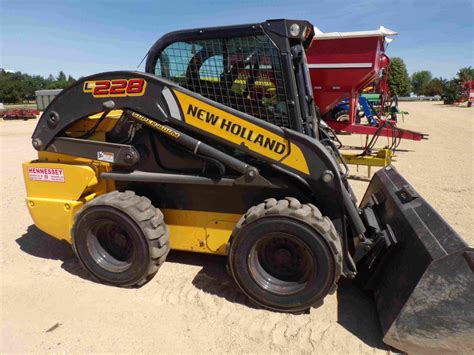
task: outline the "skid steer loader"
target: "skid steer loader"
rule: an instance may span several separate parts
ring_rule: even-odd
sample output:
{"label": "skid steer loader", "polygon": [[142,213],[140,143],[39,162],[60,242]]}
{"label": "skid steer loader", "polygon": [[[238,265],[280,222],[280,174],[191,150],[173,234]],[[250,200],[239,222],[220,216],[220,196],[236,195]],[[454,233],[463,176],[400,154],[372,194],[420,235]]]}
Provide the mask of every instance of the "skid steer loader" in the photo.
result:
{"label": "skid steer loader", "polygon": [[229,271],[243,293],[256,303],[270,310],[298,313],[321,303],[326,295],[334,292],[340,277],[355,278],[374,294],[386,343],[403,351],[434,349],[465,349],[472,345],[473,332],[474,252],[391,165],[375,174],[359,207],[346,178],[345,166],[339,164],[340,154],[321,124],[315,111],[304,50],[314,35],[313,26],[307,21],[270,20],[258,24],[180,31],[165,35],[149,51],[146,69],[149,73],[122,71],[101,73],[84,78],[59,94],[43,113],[32,136],[33,147],[38,151],[38,159],[23,164],[29,211],[37,227],[56,238],[70,242],[81,264],[100,282],[123,287],[141,286],[153,277],[171,249],[228,256]]}

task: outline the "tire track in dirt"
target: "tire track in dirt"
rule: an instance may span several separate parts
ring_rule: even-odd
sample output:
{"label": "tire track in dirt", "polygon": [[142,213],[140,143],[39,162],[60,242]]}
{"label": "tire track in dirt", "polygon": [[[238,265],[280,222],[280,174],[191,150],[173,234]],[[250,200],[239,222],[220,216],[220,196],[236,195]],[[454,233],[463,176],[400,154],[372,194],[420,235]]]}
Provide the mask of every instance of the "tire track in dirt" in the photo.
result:
{"label": "tire track in dirt", "polygon": [[[272,351],[283,351],[289,349],[304,351],[317,349],[318,340],[313,337],[312,324],[317,312],[314,310],[309,314],[294,315],[274,312],[265,310],[252,305],[230,278],[224,279],[216,278],[200,272],[192,279],[185,273],[170,278],[161,271],[157,275],[155,279],[141,289],[135,290],[135,298],[144,299],[159,306],[165,305],[197,307],[205,316],[207,321],[216,324],[229,325],[240,330],[241,336],[259,343],[265,342]],[[332,324],[326,326],[327,331]]]}

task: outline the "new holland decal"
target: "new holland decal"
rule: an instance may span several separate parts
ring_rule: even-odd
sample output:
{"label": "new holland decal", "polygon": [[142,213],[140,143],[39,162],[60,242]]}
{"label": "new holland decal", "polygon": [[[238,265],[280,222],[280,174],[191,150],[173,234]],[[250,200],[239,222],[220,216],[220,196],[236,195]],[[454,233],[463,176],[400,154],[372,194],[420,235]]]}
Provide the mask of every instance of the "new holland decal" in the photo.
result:
{"label": "new holland decal", "polygon": [[104,80],[100,80],[84,81],[83,92],[87,93],[91,93],[95,98],[116,97],[137,96],[143,96],[146,90],[147,83],[145,79],[139,78],[135,78],[131,79],[120,79]]}
{"label": "new holland decal", "polygon": [[283,156],[287,150],[287,145],[282,142],[260,133],[241,125],[231,120],[214,114],[196,106],[189,104],[187,108],[186,115],[187,116],[191,115],[193,118],[198,119],[214,126],[218,126],[221,130],[239,137],[248,142],[253,143],[270,150],[275,153]]}
{"label": "new holland decal", "polygon": [[303,154],[298,146],[289,142],[283,137],[260,126],[203,102],[200,100],[176,90],[173,90],[180,104],[186,123],[238,145],[244,146],[248,149],[268,158],[282,163],[308,175],[309,170]]}

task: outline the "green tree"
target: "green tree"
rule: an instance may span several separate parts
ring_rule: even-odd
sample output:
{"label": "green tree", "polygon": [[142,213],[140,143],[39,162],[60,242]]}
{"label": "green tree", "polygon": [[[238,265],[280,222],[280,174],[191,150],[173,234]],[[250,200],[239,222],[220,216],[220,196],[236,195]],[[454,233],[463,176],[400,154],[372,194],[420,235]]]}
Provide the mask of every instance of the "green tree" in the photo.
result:
{"label": "green tree", "polygon": [[463,67],[465,68],[460,68],[455,78],[451,80],[446,82],[443,92],[442,96],[445,104],[453,104],[459,100],[460,100],[463,94],[464,90],[463,86],[466,81],[470,80],[474,80],[474,69],[470,67]]}
{"label": "green tree", "polygon": [[33,75],[23,74],[23,78],[22,78],[24,85],[26,97],[31,98],[35,96],[35,92],[36,90],[40,90],[46,88],[46,79],[45,79],[41,76],[37,75]]}
{"label": "green tree", "polygon": [[69,75],[67,80],[69,84],[72,84],[76,82],[76,78],[75,80],[71,75]]}
{"label": "green tree", "polygon": [[11,103],[20,102],[26,95],[25,85],[22,76],[21,72],[12,73],[1,71],[0,74],[0,102]]}
{"label": "green tree", "polygon": [[431,72],[424,70],[425,71],[420,71],[413,73],[411,80],[411,83],[413,91],[416,95],[427,95],[426,92],[426,88],[432,79],[432,75]]}
{"label": "green tree", "polygon": [[16,103],[26,99],[34,98],[36,90],[47,89],[65,88],[73,84],[76,80],[71,75],[67,76],[63,71],[60,70],[57,81],[51,73],[47,79],[39,75],[31,75],[19,72],[13,73],[3,71],[5,70],[0,70],[0,102],[11,103]]}
{"label": "green tree", "polygon": [[438,95],[440,96],[443,94],[445,86],[447,81],[445,79],[439,78],[433,78],[426,86],[424,91],[425,95],[432,96]]}
{"label": "green tree", "polygon": [[458,78],[453,79],[446,82],[444,87],[442,97],[444,101],[445,104],[453,104],[459,99],[462,94],[462,84]]}
{"label": "green tree", "polygon": [[470,80],[474,80],[474,68],[468,67],[464,67],[459,70],[457,74],[458,79],[463,83]]}
{"label": "green tree", "polygon": [[401,58],[393,57],[390,62],[388,70],[388,83],[390,90],[393,95],[402,96],[409,95],[411,87],[410,83],[410,79],[404,62]]}
{"label": "green tree", "polygon": [[57,80],[58,82],[67,81],[67,78],[64,72],[62,71],[60,71],[58,75]]}

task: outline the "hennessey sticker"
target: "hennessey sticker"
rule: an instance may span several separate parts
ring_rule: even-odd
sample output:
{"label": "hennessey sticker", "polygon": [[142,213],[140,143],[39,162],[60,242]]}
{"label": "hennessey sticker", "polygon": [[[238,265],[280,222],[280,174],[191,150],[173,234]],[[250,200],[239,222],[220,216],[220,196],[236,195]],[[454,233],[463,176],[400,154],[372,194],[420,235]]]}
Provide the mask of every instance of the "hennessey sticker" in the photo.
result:
{"label": "hennessey sticker", "polygon": [[57,182],[61,182],[61,183],[65,181],[64,176],[64,170],[61,168],[50,168],[32,167],[28,167],[28,176],[31,181],[38,181]]}

